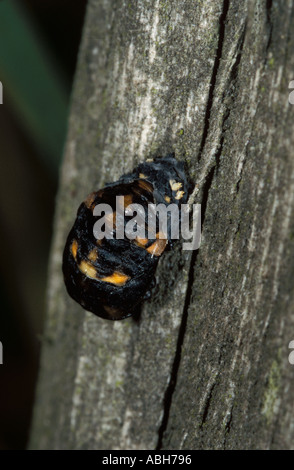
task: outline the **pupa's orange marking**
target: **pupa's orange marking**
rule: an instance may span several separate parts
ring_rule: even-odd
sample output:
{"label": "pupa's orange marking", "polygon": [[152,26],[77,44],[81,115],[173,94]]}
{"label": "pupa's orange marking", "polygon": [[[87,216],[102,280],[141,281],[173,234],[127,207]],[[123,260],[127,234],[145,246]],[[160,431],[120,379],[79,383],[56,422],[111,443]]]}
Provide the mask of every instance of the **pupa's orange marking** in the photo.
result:
{"label": "pupa's orange marking", "polygon": [[183,196],[185,193],[184,191],[177,191],[175,198],[176,200],[180,200]]}
{"label": "pupa's orange marking", "polygon": [[89,194],[85,200],[84,203],[88,209],[92,208],[93,203],[95,199],[96,193],[97,192],[92,192],[94,193]]}
{"label": "pupa's orange marking", "polygon": [[88,255],[88,259],[93,262],[95,262],[96,261],[98,257],[98,253],[96,248],[95,248],[93,249],[92,249],[90,253]]}
{"label": "pupa's orange marking", "polygon": [[71,247],[71,251],[74,258],[76,261],[77,254],[78,244],[76,240],[73,240]]}
{"label": "pupa's orange marking", "polygon": [[93,279],[97,279],[97,274],[96,270],[93,265],[89,262],[84,260],[82,260],[78,267],[81,272],[89,278]]}
{"label": "pupa's orange marking", "polygon": [[162,232],[158,232],[156,235],[157,240],[150,246],[147,249],[146,247],[146,251],[152,255],[159,256],[163,253],[166,247],[167,241],[164,234]]}
{"label": "pupa's orange marking", "polygon": [[131,203],[132,205],[133,199],[132,195],[125,195],[124,198],[124,208],[128,207]]}
{"label": "pupa's orange marking", "polygon": [[138,182],[138,186],[142,189],[146,190],[146,191],[151,193],[153,192],[153,188],[152,184],[144,180],[139,180]]}
{"label": "pupa's orange marking", "polygon": [[106,225],[108,229],[111,229],[116,227],[116,212],[112,212],[114,213],[109,213],[105,215]]}
{"label": "pupa's orange marking", "polygon": [[148,239],[144,238],[136,237],[136,244],[141,247],[146,247],[144,246],[148,243]]}
{"label": "pupa's orange marking", "polygon": [[129,278],[129,276],[119,272],[114,272],[113,274],[100,279],[101,281],[111,283],[116,285],[121,286],[125,284]]}
{"label": "pupa's orange marking", "polygon": [[170,186],[172,190],[173,191],[177,191],[182,187],[182,183],[181,182],[177,182],[174,180],[170,180],[170,182],[169,180]]}
{"label": "pupa's orange marking", "polygon": [[94,202],[97,197],[102,197],[104,190],[103,189],[99,190],[100,191],[90,193],[85,200],[84,203],[86,206],[86,207],[90,209],[94,209]]}
{"label": "pupa's orange marking", "polygon": [[123,198],[123,207],[124,209],[128,207],[129,205],[133,203],[133,196],[130,194],[126,195],[120,195],[119,198],[118,203],[121,210],[122,208],[122,199],[120,198]]}

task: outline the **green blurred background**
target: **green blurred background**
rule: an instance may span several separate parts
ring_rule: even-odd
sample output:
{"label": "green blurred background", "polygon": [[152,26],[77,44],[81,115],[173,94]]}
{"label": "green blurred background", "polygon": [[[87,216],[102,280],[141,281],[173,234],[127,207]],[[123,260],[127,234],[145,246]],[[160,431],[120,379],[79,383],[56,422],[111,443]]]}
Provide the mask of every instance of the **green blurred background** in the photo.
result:
{"label": "green blurred background", "polygon": [[0,106],[0,142],[1,148],[0,183],[0,245],[1,249],[0,278],[0,340],[3,346],[3,363],[0,367],[0,449],[23,449],[27,444],[38,368],[40,340],[44,318],[45,298],[48,257],[51,239],[55,197],[66,131],[69,103],[87,0],[0,0],[0,80],[3,86],[3,102]]}

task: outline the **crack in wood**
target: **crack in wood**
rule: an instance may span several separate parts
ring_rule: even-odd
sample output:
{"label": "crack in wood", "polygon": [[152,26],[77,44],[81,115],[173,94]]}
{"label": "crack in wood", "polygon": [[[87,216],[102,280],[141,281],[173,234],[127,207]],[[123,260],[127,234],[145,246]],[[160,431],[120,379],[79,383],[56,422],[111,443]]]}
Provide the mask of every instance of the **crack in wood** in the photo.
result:
{"label": "crack in wood", "polygon": [[267,22],[269,29],[269,35],[267,44],[266,49],[266,51],[268,51],[271,43],[272,38],[272,34],[273,24],[271,17],[272,9],[272,0],[266,0],[266,12]]}
{"label": "crack in wood", "polygon": [[209,130],[210,124],[209,125],[211,113],[217,76],[221,60],[224,40],[225,28],[225,24],[230,4],[230,0],[224,0],[222,12],[219,19],[219,37],[215,59],[211,78],[208,98],[205,116],[204,121],[205,123],[201,142],[198,157],[198,161],[200,161],[202,154],[207,138]]}
{"label": "crack in wood", "polygon": [[203,411],[201,423],[200,422],[199,428],[202,429],[207,419],[209,409],[212,399],[214,389],[216,385],[216,380],[212,385],[208,395],[205,401],[204,409]]}
{"label": "crack in wood", "polygon": [[[181,359],[181,352],[186,330],[188,316],[188,312],[190,304],[194,279],[194,267],[196,263],[199,250],[192,251],[189,269],[188,282],[184,306],[181,324],[179,330],[176,350],[169,383],[164,396],[164,408],[162,421],[158,433],[158,442],[155,450],[162,450],[163,439],[164,433],[167,427],[172,400],[176,385],[178,372]],[[210,83],[210,87],[205,118],[205,124],[201,143],[198,158],[200,160],[209,131],[209,123],[211,111],[213,103],[214,91],[221,58],[222,54],[225,30],[225,24],[230,4],[230,0],[224,0],[223,5],[222,12],[219,19],[219,37],[216,55]],[[216,163],[209,172],[204,183],[202,199],[202,227],[204,222],[209,192],[212,182],[216,166]]]}

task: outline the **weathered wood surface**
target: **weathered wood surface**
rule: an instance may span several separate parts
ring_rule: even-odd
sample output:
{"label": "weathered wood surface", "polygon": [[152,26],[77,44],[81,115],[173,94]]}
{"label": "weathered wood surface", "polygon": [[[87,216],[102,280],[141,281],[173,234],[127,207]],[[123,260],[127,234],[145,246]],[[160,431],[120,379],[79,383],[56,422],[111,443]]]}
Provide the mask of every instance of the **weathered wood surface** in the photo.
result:
{"label": "weathered wood surface", "polygon": [[[31,441],[31,448],[118,449],[188,449],[293,448],[294,437],[293,388],[294,367],[288,363],[289,341],[294,339],[294,303],[293,290],[294,268],[294,165],[293,108],[288,102],[288,84],[294,77],[294,28],[293,1],[218,0],[194,1],[137,1],[91,0],[89,4],[73,93],[68,135],[58,197],[48,290],[48,312]],[[144,305],[140,321],[108,322],[85,312],[67,296],[62,280],[61,256],[67,233],[73,222],[78,205],[88,193],[132,169],[136,163],[156,154],[163,154],[172,149],[188,163],[191,175],[199,189],[195,202],[202,203],[203,232],[201,249],[193,254],[177,249],[163,257],[157,273],[158,283],[151,302]]]}

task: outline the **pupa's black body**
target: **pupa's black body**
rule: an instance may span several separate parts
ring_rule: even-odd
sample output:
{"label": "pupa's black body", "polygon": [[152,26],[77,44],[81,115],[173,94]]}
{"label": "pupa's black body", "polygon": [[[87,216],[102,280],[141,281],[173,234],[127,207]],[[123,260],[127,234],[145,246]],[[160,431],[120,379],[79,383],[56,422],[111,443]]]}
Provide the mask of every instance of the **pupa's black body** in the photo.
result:
{"label": "pupa's black body", "polygon": [[[154,275],[159,258],[165,249],[167,245],[171,243],[169,221],[166,240],[161,240],[157,237],[151,240],[141,239],[130,240],[126,236],[122,239],[115,239],[116,232],[114,223],[113,239],[104,238],[100,240],[96,239],[93,232],[94,223],[100,218],[93,215],[94,207],[99,204],[110,204],[115,214],[116,202],[116,196],[124,196],[125,207],[131,203],[137,203],[147,209],[149,203],[158,204],[162,203],[166,205],[173,204],[179,205],[187,202],[189,185],[185,172],[183,162],[178,162],[172,154],[163,158],[159,157],[141,164],[131,173],[123,175],[117,182],[111,183],[104,188],[91,194],[79,207],[76,220],[68,236],[63,255],[63,271],[65,284],[69,295],[87,310],[105,319],[116,320],[125,318],[133,314],[140,303],[150,295],[150,289],[154,283]],[[147,217],[144,222],[147,229],[148,225]],[[125,225],[129,219],[125,215]]]}

